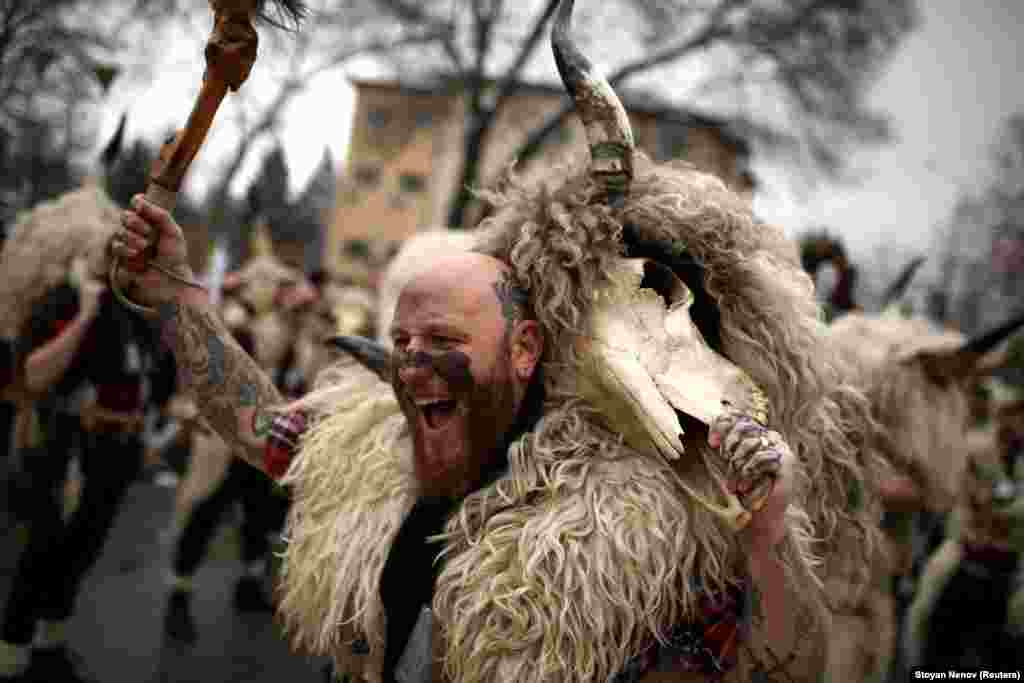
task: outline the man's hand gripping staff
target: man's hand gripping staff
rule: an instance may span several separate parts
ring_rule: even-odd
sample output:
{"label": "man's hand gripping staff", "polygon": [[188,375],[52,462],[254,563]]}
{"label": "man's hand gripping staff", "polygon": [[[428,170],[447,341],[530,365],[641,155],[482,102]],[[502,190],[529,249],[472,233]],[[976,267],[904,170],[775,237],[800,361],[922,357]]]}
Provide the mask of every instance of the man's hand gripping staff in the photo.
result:
{"label": "man's hand gripping staff", "polygon": [[[169,212],[173,211],[178,190],[191,163],[203,143],[222,100],[229,90],[236,91],[247,78],[257,57],[258,34],[253,24],[254,19],[262,18],[273,22],[265,10],[263,0],[209,0],[214,16],[214,27],[205,49],[206,68],[202,86],[185,128],[162,151],[160,161],[155,168],[146,191],[146,200]],[[122,263],[118,253],[112,254],[110,279],[114,293],[123,304],[140,314],[155,315],[154,309],[131,302],[121,291],[117,273],[122,267],[136,273],[152,268],[168,278],[190,286],[200,286],[193,278],[186,265],[164,261],[157,249],[158,240],[142,231],[147,240],[140,250],[138,240],[124,236],[120,238],[134,253]],[[287,19],[297,23],[306,10],[301,0],[271,0],[276,13]]]}

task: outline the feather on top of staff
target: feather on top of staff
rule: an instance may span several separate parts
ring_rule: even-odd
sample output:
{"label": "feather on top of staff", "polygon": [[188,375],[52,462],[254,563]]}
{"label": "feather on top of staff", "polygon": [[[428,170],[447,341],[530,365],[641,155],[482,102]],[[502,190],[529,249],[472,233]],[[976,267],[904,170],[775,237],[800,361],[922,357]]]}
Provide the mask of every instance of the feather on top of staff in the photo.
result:
{"label": "feather on top of staff", "polygon": [[[258,21],[282,29],[296,29],[308,13],[308,8],[305,2],[298,0],[257,0],[254,15]],[[235,2],[235,4],[241,0],[212,0],[211,4],[215,4]]]}
{"label": "feather on top of staff", "polygon": [[296,29],[308,12],[307,4],[299,0],[209,0],[210,6],[214,13],[244,14],[259,22],[283,29]]}

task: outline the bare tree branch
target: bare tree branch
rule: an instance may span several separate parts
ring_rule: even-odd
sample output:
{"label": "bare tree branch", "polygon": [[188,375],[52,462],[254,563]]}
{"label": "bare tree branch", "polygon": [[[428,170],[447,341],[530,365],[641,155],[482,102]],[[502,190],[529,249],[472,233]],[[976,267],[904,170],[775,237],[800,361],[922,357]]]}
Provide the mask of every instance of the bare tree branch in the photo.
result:
{"label": "bare tree branch", "polygon": [[[471,187],[479,176],[483,150],[496,119],[519,83],[522,71],[536,50],[544,34],[545,27],[559,4],[558,0],[548,0],[542,12],[535,18],[531,29],[511,65],[497,84],[493,103],[488,107],[481,107],[478,100],[470,109],[470,122],[467,128],[464,156],[456,193],[449,211],[447,225],[457,226],[463,225],[466,211],[472,199]],[[483,80],[483,65],[481,61],[478,65],[479,81]]]}
{"label": "bare tree branch", "polygon": [[426,11],[426,3],[416,2],[408,2],[404,0],[376,0],[384,9],[391,12],[396,18],[406,23],[416,26],[426,26],[428,32],[437,34],[443,49],[450,61],[454,71],[460,75],[465,73],[465,63],[456,46],[453,38],[454,32],[454,21],[451,17],[446,18],[430,14]]}
{"label": "bare tree branch", "polygon": [[[730,29],[724,25],[724,21],[730,11],[742,4],[743,0],[726,0],[717,6],[703,27],[693,35],[675,45],[666,47],[620,67],[607,77],[609,84],[616,88],[627,79],[659,66],[672,62],[708,46],[716,40],[724,38],[730,34]],[[574,104],[568,99],[561,109],[549,116],[543,124],[530,133],[511,158],[517,161],[529,161],[539,152],[544,142],[562,126],[567,118],[574,112]]]}
{"label": "bare tree branch", "polygon": [[231,187],[256,143],[266,134],[276,134],[283,112],[292,99],[304,90],[315,76],[340,66],[356,56],[389,51],[401,46],[433,42],[438,39],[439,35],[428,31],[420,34],[407,35],[389,39],[372,39],[364,43],[340,49],[312,66],[302,69],[301,63],[310,47],[309,38],[300,42],[292,56],[290,74],[281,81],[274,97],[269,104],[261,108],[260,112],[253,122],[244,130],[240,140],[220,173],[207,205],[215,216],[224,212],[229,201]]}

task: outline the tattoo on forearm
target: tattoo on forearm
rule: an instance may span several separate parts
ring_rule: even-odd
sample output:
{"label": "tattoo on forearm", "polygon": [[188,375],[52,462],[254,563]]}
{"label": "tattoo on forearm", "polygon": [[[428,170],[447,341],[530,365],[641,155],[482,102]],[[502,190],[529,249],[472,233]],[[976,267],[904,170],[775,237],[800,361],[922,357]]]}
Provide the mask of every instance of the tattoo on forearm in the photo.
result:
{"label": "tattoo on forearm", "polygon": [[253,444],[240,433],[238,410],[255,408],[252,433],[258,438],[265,436],[270,420],[269,408],[281,403],[282,399],[271,381],[241,348],[213,312],[205,309],[166,303],[160,310],[161,338],[173,349],[183,386],[194,395],[203,416],[212,428],[230,445],[247,454]]}
{"label": "tattoo on forearm", "polygon": [[207,351],[209,359],[209,380],[212,385],[223,385],[225,381],[226,363],[226,351],[224,343],[217,336],[212,336],[207,339]]}
{"label": "tattoo on forearm", "polygon": [[265,437],[269,434],[273,421],[273,416],[268,412],[261,410],[257,410],[253,416],[253,431],[256,436],[261,439]]}

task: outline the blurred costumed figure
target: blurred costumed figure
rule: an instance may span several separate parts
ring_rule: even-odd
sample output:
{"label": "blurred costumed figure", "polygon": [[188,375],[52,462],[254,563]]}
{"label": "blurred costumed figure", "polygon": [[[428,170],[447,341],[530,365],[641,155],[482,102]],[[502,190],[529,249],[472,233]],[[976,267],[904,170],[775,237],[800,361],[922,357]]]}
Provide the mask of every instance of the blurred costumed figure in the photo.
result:
{"label": "blurred costumed figure", "polygon": [[338,276],[324,270],[313,273],[309,279],[316,292],[315,300],[304,312],[296,345],[296,362],[295,369],[305,389],[319,373],[335,360],[336,354],[326,342],[330,338],[342,335],[370,337],[376,333],[378,304],[376,293],[365,279],[355,280],[344,275]]}
{"label": "blurred costumed figure", "polygon": [[[0,257],[0,288],[8,302],[0,315],[0,336],[16,339],[15,388],[33,402],[41,440],[25,453],[24,466],[30,489],[28,516],[29,539],[16,568],[0,634],[0,680],[85,681],[66,645],[67,629],[82,580],[98,558],[127,489],[141,470],[146,375],[157,345],[150,324],[117,304],[104,283],[108,243],[120,224],[120,211],[100,186],[101,176],[93,175],[78,189],[20,215]],[[70,461],[75,454],[83,480],[77,502],[66,509],[65,486]],[[104,170],[115,160],[124,134],[125,118],[102,156]]]}
{"label": "blurred costumed figure", "polygon": [[959,478],[954,511],[941,546],[929,558],[907,619],[904,645],[909,665],[937,670],[970,669],[1011,670],[1024,668],[1024,579],[1020,560],[1024,549],[1024,390],[992,381],[991,424],[973,432],[967,460]]}
{"label": "blurred costumed figure", "polygon": [[858,270],[850,260],[841,239],[825,231],[808,233],[800,238],[799,245],[801,264],[811,277],[817,287],[824,274],[823,268],[830,267],[833,281],[828,289],[828,293],[822,301],[826,322],[830,322],[848,312],[860,310],[860,306],[856,302],[856,291]]}
{"label": "blurred costumed figure", "polygon": [[[174,412],[189,429],[190,449],[189,468],[178,492],[174,524],[176,531],[170,581],[172,589],[165,614],[165,633],[174,639],[191,644],[199,637],[191,611],[194,577],[226,512],[240,502],[243,516],[240,529],[243,572],[235,585],[233,603],[239,611],[273,611],[266,587],[269,571],[270,535],[281,530],[287,507],[287,495],[256,470],[233,457],[226,443],[204,423],[186,389],[176,397]],[[225,274],[219,293],[221,315],[236,341],[270,375],[283,395],[294,398],[304,393],[297,352],[297,327],[316,295],[303,274],[284,265],[275,255],[266,225],[258,222],[254,229],[249,259],[239,270]]]}
{"label": "blurred costumed figure", "polygon": [[[969,355],[963,350],[970,342],[958,333],[939,327],[922,318],[906,318],[900,311],[900,301],[923,258],[912,259],[883,294],[881,314],[864,313],[850,292],[829,295],[834,315],[829,330],[829,338],[846,362],[852,382],[863,389],[871,402],[875,422],[870,445],[886,464],[878,473],[884,512],[881,522],[886,544],[872,562],[873,580],[867,592],[853,591],[837,576],[830,592],[840,604],[835,622],[833,656],[829,671],[836,680],[884,681],[888,675],[903,676],[897,645],[905,614],[914,593],[916,575],[936,540],[936,533],[952,504],[958,476],[968,452],[967,431],[971,424],[969,398],[977,378],[991,372],[996,356],[979,351],[967,363],[954,360]],[[852,268],[838,239],[813,235],[802,243],[805,267],[815,261],[808,255],[842,253],[836,290],[841,290],[849,279],[841,270]]]}

